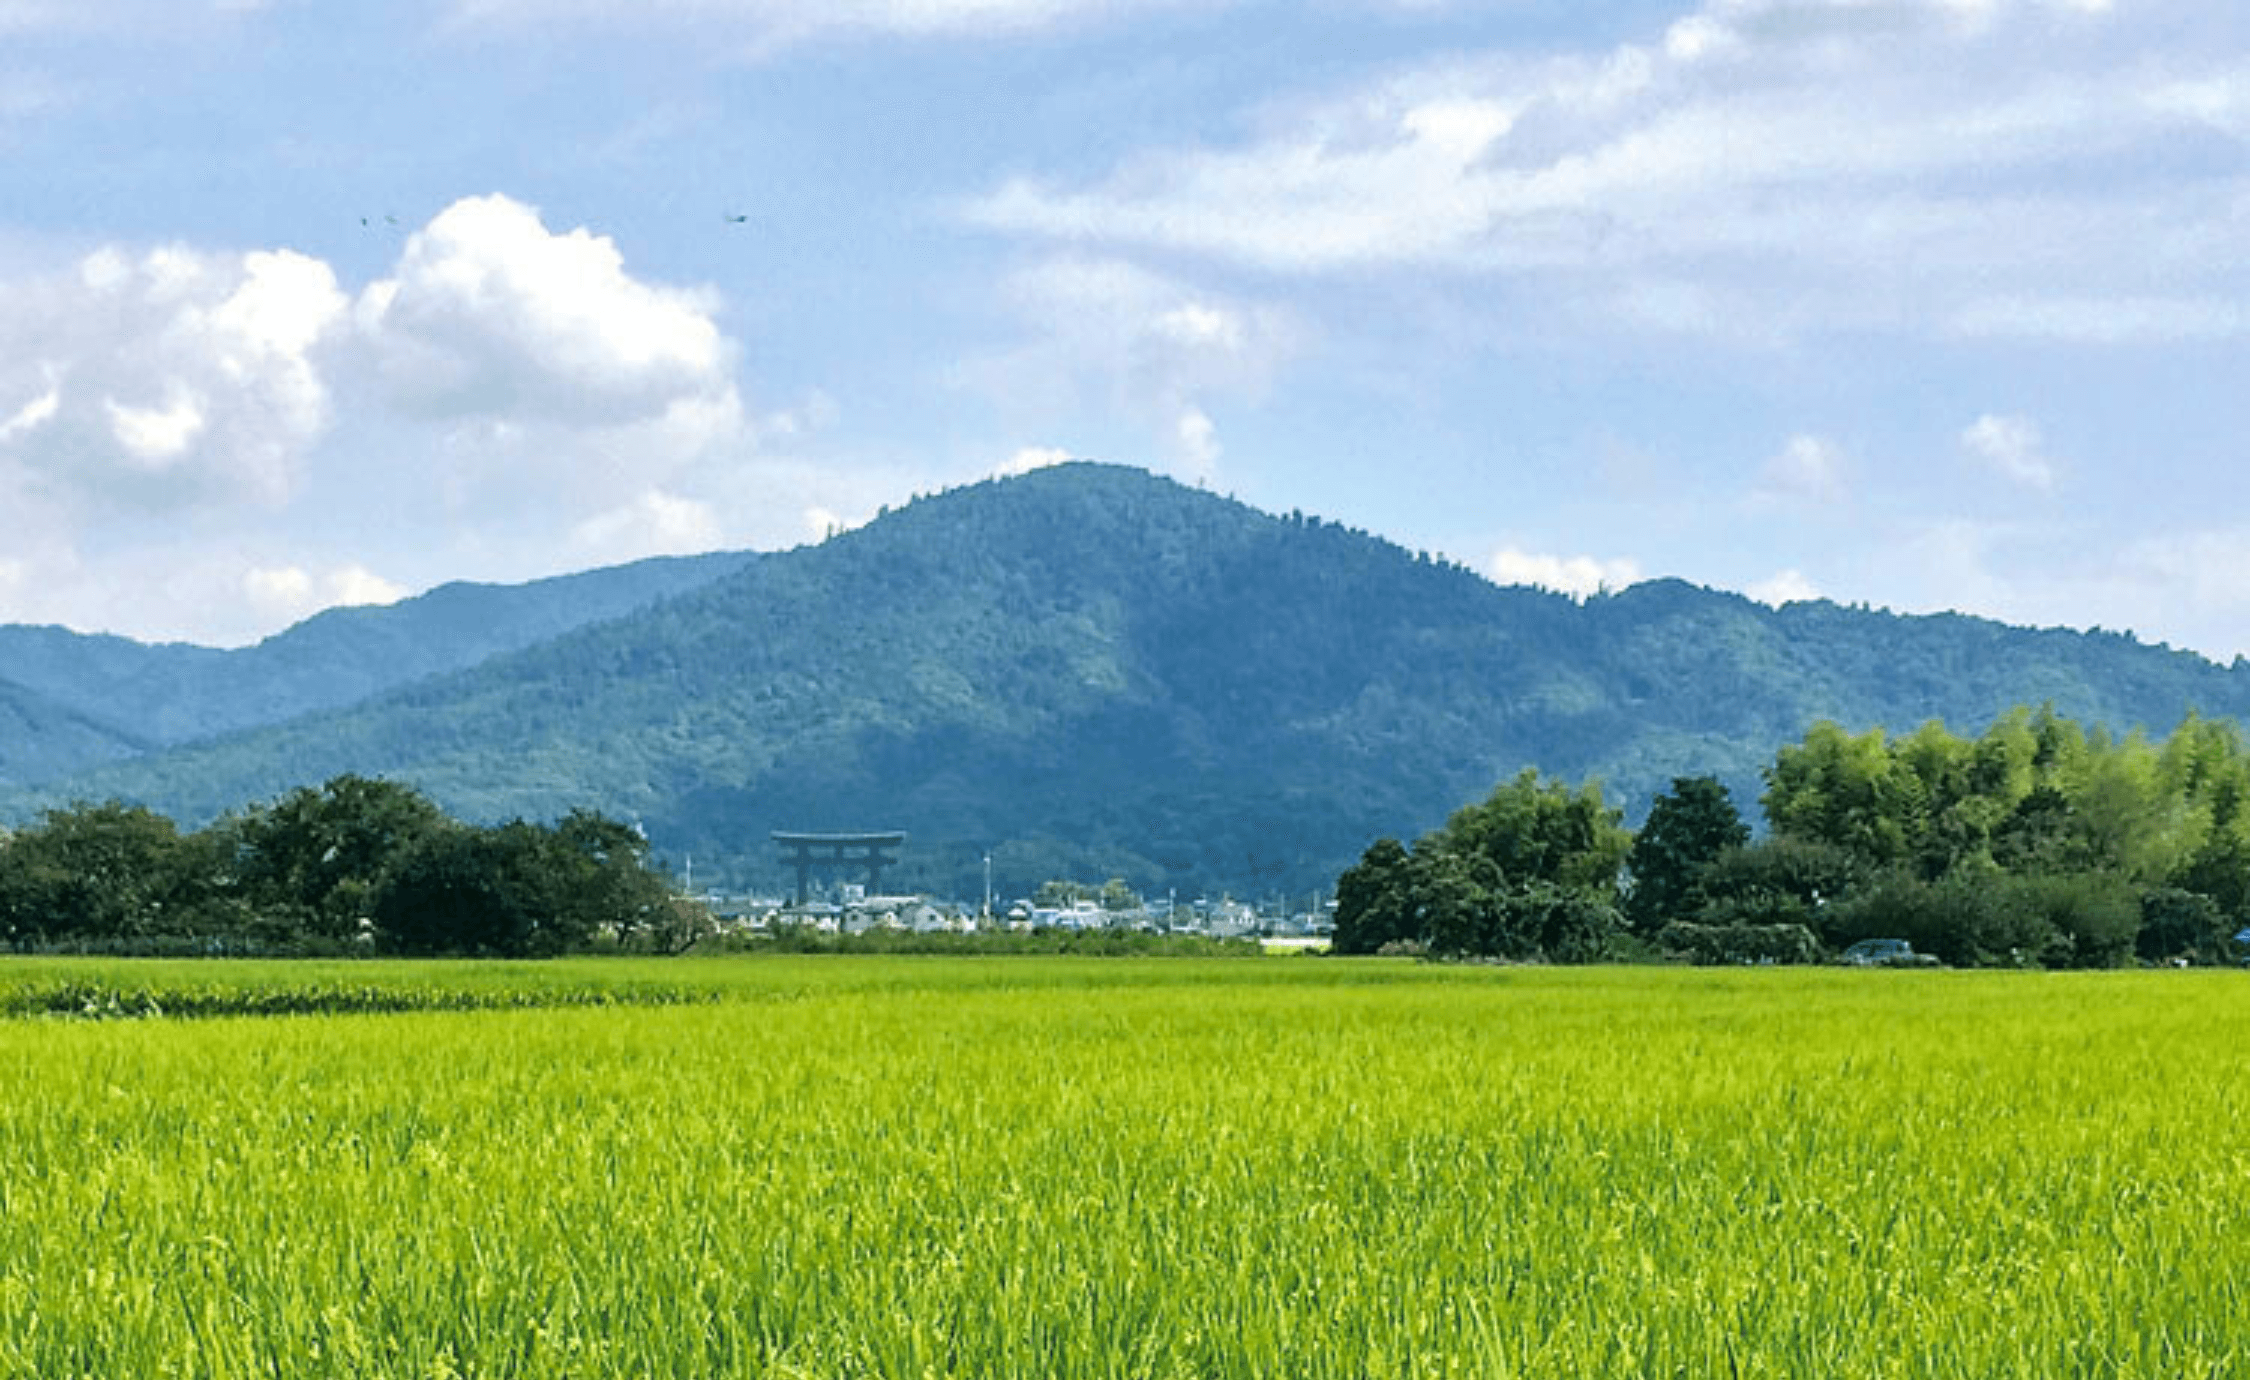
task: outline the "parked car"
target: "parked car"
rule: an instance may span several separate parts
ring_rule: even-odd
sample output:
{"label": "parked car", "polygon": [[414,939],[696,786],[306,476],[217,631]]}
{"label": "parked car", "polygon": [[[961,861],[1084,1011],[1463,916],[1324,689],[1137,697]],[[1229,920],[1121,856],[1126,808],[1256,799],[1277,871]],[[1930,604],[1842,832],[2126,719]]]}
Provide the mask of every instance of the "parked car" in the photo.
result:
{"label": "parked car", "polygon": [[1935,967],[1941,964],[1935,956],[1916,952],[1905,939],[1865,939],[1851,945],[1843,952],[1842,962],[1848,966],[1909,967]]}

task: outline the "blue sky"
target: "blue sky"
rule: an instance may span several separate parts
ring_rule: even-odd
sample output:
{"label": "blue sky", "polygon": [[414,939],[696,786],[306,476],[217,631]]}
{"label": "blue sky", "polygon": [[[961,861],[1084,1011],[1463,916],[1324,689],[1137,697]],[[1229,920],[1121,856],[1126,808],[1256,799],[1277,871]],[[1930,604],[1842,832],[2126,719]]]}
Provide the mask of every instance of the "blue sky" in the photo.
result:
{"label": "blue sky", "polygon": [[226,644],[256,639],[331,603],[382,600],[455,578],[514,580],[670,551],[795,545],[915,495],[1072,455],[1144,465],[1270,509],[1315,512],[1512,580],[1579,591],[1667,574],[1747,592],[2130,630],[2227,659],[2250,647],[2250,10],[2193,0],[869,0],[444,0],[364,6],[269,0],[0,0],[0,619]]}

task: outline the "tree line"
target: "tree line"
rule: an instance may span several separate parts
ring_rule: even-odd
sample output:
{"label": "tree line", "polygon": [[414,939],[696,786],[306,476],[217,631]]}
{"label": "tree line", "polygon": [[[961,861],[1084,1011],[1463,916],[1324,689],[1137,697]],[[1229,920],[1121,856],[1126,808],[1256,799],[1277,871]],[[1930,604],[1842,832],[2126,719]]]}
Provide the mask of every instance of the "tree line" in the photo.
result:
{"label": "tree line", "polygon": [[1764,769],[1764,834],[1756,838],[1725,787],[1712,777],[1676,778],[1634,833],[1592,784],[1573,787],[1528,769],[1411,846],[1380,838],[1338,880],[1335,949],[1349,954],[1393,950],[1562,962],[1677,956],[1705,962],[1817,962],[1864,938],[1899,938],[1953,966],[2113,967],[2136,961],[2217,963],[2239,956],[2235,935],[2250,921],[2250,754],[2234,722],[2191,717],[2165,740],[2087,729],[2050,709],[2015,709],[1972,739],[1933,722],[1900,737],[1819,723]]}
{"label": "tree line", "polygon": [[198,831],[182,831],[163,814],[113,801],[48,810],[34,826],[0,837],[0,943],[14,949],[122,952],[542,956],[591,947],[676,948],[699,934],[699,912],[675,900],[666,881],[650,867],[646,841],[634,827],[592,811],[576,809],[556,822],[473,826],[451,818],[424,795],[397,782],[346,775],[231,814]]}

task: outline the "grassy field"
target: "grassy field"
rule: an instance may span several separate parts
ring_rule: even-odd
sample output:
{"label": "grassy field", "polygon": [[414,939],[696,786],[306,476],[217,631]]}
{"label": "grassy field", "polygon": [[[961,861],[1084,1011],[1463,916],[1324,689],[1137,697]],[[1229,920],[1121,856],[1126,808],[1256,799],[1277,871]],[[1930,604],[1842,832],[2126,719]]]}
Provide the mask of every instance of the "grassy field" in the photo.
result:
{"label": "grassy field", "polygon": [[[2233,1376],[2250,1370],[2250,984],[2241,973],[2042,974],[1449,968],[1305,958],[1210,962],[824,959],[470,966],[0,963],[0,1010],[0,1049],[0,1377],[311,1376]],[[204,1019],[120,1018],[146,1009],[341,1012]],[[23,999],[66,983],[119,998],[73,1005]],[[315,991],[407,993],[389,1006],[312,1001]],[[193,1003],[193,991],[298,997]]]}

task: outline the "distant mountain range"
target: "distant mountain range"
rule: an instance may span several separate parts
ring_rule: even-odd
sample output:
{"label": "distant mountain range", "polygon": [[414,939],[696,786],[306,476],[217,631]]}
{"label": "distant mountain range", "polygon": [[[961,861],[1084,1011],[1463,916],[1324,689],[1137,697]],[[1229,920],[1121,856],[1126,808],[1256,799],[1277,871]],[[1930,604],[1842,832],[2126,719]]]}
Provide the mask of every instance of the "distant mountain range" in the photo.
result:
{"label": "distant mountain range", "polygon": [[85,636],[57,627],[0,626],[0,787],[26,785],[68,776],[87,767],[350,705],[393,687],[476,665],[490,658],[638,608],[738,569],[758,557],[744,553],[657,560],[513,586],[450,584],[392,606],[331,609],[252,647],[230,651],[180,644],[151,645],[113,636]]}
{"label": "distant mountain range", "polygon": [[1774,610],[1737,596],[1661,580],[1585,601],[1511,587],[1317,518],[1275,516],[1135,470],[1078,463],[923,498],[860,529],[790,553],[649,563],[516,587],[453,586],[387,609],[336,610],[244,651],[155,647],[46,629],[0,628],[0,789],[17,817],[48,801],[120,796],[193,821],[348,770],[409,780],[468,818],[542,817],[582,803],[642,820],[661,854],[704,879],[771,886],[781,878],[768,831],[903,828],[911,837],[898,884],[962,895],[979,893],[985,854],[1010,895],[1051,877],[1123,877],[1143,891],[1251,895],[1323,889],[1378,834],[1412,837],[1527,764],[1573,779],[1595,774],[1634,816],[1676,774],[1715,772],[1754,816],[1759,769],[1818,718],[1904,729],[1934,717],[1973,730],[2016,703],[2047,703],[2088,723],[2165,732],[2188,711],[2237,717],[2250,708],[2250,672],[2114,634],[2023,630],[1960,615],[1911,617],[1813,602]]}

